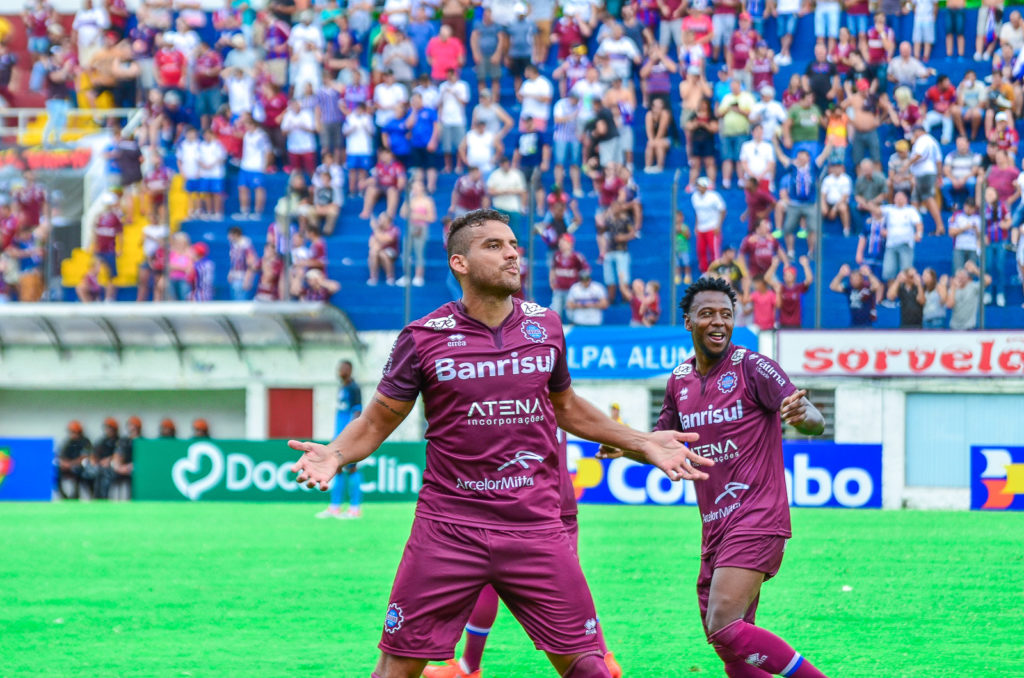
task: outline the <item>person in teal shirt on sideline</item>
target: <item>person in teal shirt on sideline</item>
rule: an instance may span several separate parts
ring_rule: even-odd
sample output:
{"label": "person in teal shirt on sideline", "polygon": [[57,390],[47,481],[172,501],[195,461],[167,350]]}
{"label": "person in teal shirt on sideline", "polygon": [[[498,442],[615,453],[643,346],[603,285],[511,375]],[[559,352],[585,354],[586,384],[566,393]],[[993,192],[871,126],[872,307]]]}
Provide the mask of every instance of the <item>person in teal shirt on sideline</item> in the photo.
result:
{"label": "person in teal shirt on sideline", "polygon": [[[344,519],[361,517],[362,481],[362,473],[356,464],[348,464],[344,469],[344,473],[336,476],[331,489],[331,499],[328,508],[316,514],[316,518],[335,518]],[[335,437],[353,420],[359,417],[362,411],[361,394],[359,387],[352,377],[352,362],[343,359],[338,366],[338,376],[341,383],[338,392],[336,406]],[[341,510],[347,488],[349,507],[345,512]]]}

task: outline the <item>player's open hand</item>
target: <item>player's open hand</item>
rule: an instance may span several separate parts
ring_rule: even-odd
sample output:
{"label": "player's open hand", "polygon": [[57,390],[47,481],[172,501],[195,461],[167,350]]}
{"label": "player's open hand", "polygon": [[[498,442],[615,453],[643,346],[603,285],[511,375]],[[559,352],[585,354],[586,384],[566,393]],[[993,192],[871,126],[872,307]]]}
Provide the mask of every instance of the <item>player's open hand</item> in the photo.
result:
{"label": "player's open hand", "polygon": [[328,490],[330,481],[337,473],[339,466],[339,459],[337,454],[325,445],[317,443],[289,440],[288,444],[290,448],[303,452],[299,460],[291,467],[291,471],[297,473],[297,483],[304,484],[310,489],[317,488],[323,491]]}
{"label": "player's open hand", "polygon": [[652,433],[639,451],[644,455],[648,462],[660,469],[673,481],[686,479],[693,480],[704,480],[708,478],[708,474],[695,468],[695,464],[703,466],[713,466],[714,462],[695,453],[683,443],[693,443],[700,437],[695,433],[685,433],[674,431],[658,431]]}
{"label": "player's open hand", "polygon": [[802,423],[806,420],[807,412],[807,401],[804,399],[807,394],[807,390],[798,390],[783,400],[780,409],[783,422],[795,426]]}

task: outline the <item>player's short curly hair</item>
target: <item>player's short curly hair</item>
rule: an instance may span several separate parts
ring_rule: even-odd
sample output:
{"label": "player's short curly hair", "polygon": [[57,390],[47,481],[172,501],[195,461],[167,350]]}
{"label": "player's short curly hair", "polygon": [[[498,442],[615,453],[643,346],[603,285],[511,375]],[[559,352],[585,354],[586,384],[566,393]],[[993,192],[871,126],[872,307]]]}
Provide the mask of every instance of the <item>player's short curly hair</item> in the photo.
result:
{"label": "player's short curly hair", "polygon": [[469,212],[453,220],[450,225],[447,246],[447,252],[449,257],[455,254],[465,255],[468,251],[470,239],[465,229],[491,221],[497,221],[507,225],[510,220],[506,214],[492,209],[478,209]]}
{"label": "player's short curly hair", "polygon": [[710,276],[706,276],[699,279],[688,287],[683,295],[679,305],[684,315],[688,315],[696,295],[701,292],[720,292],[727,295],[730,299],[732,306],[735,307],[737,300],[735,292],[731,285],[722,278]]}

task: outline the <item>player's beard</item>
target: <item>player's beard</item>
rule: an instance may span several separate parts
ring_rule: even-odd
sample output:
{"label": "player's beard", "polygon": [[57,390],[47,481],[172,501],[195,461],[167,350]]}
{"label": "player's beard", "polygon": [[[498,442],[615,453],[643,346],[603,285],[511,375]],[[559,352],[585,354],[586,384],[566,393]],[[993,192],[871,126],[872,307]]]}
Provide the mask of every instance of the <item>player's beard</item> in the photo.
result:
{"label": "player's beard", "polygon": [[502,269],[492,269],[488,275],[477,275],[471,270],[467,277],[468,284],[482,295],[498,298],[504,298],[512,295],[520,291],[522,286],[517,266],[514,278],[506,275]]}

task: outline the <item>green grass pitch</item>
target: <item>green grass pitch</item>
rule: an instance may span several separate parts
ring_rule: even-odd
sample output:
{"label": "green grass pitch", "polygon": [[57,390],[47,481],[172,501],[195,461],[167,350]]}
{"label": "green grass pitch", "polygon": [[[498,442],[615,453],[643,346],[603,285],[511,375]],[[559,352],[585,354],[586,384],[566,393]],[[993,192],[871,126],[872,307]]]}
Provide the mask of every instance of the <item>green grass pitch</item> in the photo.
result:
{"label": "green grass pitch", "polygon": [[[314,520],[314,504],[64,503],[43,505],[0,504],[0,676],[282,676],[368,678],[374,661],[390,585],[412,518],[412,504],[367,505],[362,521]],[[793,511],[794,534],[778,577],[764,587],[757,622],[785,638],[833,678],[933,677],[1001,678],[1024,675],[1024,515],[956,512],[889,512],[802,509]],[[630,678],[723,674],[716,657],[702,637],[694,590],[699,548],[699,516],[694,508],[582,506],[580,515],[581,555],[609,643]],[[490,636],[484,675],[490,678],[552,677],[554,673],[504,608]]]}

